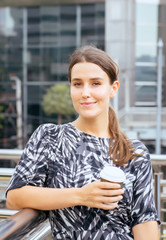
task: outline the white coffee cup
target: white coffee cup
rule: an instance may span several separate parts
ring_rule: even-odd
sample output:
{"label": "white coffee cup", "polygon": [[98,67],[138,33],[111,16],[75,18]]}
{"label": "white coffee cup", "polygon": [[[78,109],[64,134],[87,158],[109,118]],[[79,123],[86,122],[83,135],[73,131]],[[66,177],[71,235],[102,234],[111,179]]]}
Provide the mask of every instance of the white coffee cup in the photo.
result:
{"label": "white coffee cup", "polygon": [[117,167],[111,165],[107,165],[101,170],[100,175],[101,182],[102,181],[106,181],[120,184],[122,188],[123,183],[124,183],[126,178],[125,175],[124,171]]}
{"label": "white coffee cup", "polygon": [[[100,181],[104,182],[108,182],[117,183],[121,185],[121,189],[122,188],[126,178],[125,175],[125,173],[120,168],[110,165],[105,166],[101,171],[100,174]],[[106,203],[109,204],[114,204],[112,203]]]}

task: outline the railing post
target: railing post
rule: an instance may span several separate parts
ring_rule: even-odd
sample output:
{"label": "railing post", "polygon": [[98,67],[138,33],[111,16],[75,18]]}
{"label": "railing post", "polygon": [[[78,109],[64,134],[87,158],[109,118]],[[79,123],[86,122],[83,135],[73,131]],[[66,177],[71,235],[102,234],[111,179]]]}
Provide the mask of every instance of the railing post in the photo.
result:
{"label": "railing post", "polygon": [[154,195],[155,203],[156,207],[158,216],[160,220],[160,214],[161,206],[160,197],[161,193],[160,184],[161,173],[159,172],[156,173],[155,171],[154,176],[154,189],[155,197]]}
{"label": "railing post", "polygon": [[158,61],[157,80],[157,112],[156,117],[157,115],[156,132],[156,154],[161,154],[161,124],[162,106],[162,76],[163,58],[163,53],[162,55],[163,47],[163,43],[162,39],[159,39],[158,44]]}

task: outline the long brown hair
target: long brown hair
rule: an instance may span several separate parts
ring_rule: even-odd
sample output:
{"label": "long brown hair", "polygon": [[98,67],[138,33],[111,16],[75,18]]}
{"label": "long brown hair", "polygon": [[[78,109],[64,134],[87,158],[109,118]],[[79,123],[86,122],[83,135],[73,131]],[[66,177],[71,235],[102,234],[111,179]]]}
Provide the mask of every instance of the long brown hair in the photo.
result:
{"label": "long brown hair", "polygon": [[[109,111],[109,130],[112,138],[110,139],[109,154],[111,159],[113,160],[114,164],[121,166],[128,162],[131,158],[132,159],[139,154],[135,154],[135,150],[131,144],[131,142],[121,128],[116,114],[112,106],[110,106]],[[110,80],[110,84],[112,84],[116,81],[118,80],[119,69],[117,65],[110,57],[106,52],[93,46],[84,46],[75,50],[73,53],[70,58],[70,62],[68,70],[69,81],[71,81],[71,71],[73,66],[78,63],[83,62],[88,62],[96,64],[107,74]]]}

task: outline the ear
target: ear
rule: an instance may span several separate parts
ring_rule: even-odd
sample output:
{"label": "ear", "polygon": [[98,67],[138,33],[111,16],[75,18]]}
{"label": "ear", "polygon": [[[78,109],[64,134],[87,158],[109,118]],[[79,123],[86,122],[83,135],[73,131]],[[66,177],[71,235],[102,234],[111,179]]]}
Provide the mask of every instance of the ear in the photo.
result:
{"label": "ear", "polygon": [[116,94],[119,88],[119,81],[115,81],[112,85],[112,90],[111,91],[110,98],[113,98]]}

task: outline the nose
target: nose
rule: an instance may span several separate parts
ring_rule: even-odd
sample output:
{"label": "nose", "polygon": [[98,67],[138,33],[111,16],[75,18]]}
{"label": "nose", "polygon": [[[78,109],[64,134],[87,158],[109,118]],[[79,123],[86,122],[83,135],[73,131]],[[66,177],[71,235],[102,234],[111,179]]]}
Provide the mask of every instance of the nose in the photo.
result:
{"label": "nose", "polygon": [[90,89],[88,85],[84,85],[82,89],[82,96],[83,98],[87,98],[90,97]]}

